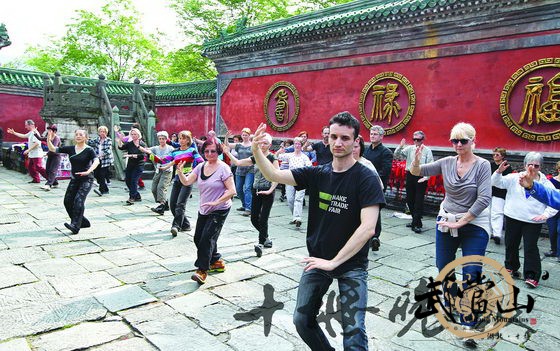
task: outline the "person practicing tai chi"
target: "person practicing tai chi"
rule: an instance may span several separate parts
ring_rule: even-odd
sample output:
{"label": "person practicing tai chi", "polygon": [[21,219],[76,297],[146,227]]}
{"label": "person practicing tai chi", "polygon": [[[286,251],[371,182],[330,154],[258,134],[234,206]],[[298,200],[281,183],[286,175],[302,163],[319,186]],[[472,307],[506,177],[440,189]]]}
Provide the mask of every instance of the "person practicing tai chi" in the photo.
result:
{"label": "person practicing tai chi", "polygon": [[371,238],[374,234],[380,207],[385,204],[382,186],[375,174],[365,166],[355,160],[352,153],[355,142],[359,134],[360,125],[357,119],[347,112],[342,112],[329,119],[329,144],[333,157],[333,162],[315,167],[305,167],[288,170],[277,170],[263,153],[260,145],[265,139],[266,124],[262,123],[256,130],[252,144],[252,149],[257,165],[268,181],[288,184],[299,189],[309,189],[309,214],[307,230],[307,246],[310,256],[303,259],[304,267],[298,290],[293,320],[299,335],[312,350],[334,350],[319,325],[317,319],[323,298],[334,278],[338,281],[342,317],[343,342],[345,350],[367,350],[368,342],[365,326],[365,317],[368,291],[367,287],[368,245]]}
{"label": "person practicing tai chi", "polygon": [[79,129],[75,131],[74,140],[75,145],[71,146],[55,147],[52,142],[55,137],[55,133],[51,130],[48,131],[47,144],[50,151],[56,153],[64,153],[68,155],[71,166],[71,179],[66,191],[64,199],[64,206],[70,218],[70,223],[64,223],[64,226],[72,232],[72,234],[77,234],[81,228],[89,228],[91,224],[88,219],[84,217],[85,201],[93,185],[93,173],[99,164],[99,160],[92,148],[86,144],[88,138],[85,130]]}

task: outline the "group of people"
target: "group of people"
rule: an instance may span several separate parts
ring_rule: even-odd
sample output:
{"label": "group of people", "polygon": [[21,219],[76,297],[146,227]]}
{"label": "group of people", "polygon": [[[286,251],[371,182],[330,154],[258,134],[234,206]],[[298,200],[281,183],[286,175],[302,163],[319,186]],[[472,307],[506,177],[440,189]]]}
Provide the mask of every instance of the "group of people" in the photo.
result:
{"label": "group of people", "polygon": [[[367,304],[368,249],[378,250],[381,229],[380,210],[385,204],[384,192],[388,183],[393,157],[406,158],[407,205],[412,215],[411,230],[422,233],[422,214],[426,182],[431,176],[442,175],[445,191],[436,222],[436,267],[441,270],[456,257],[459,247],[463,256],[485,255],[489,241],[505,242],[505,268],[515,277],[520,277],[519,247],[522,238],[525,252],[523,278],[528,286],[537,288],[541,274],[541,263],[537,240],[543,223],[548,220],[551,231],[551,250],[546,256],[557,256],[560,249],[558,218],[560,192],[552,190],[560,185],[560,175],[550,181],[539,170],[543,164],[542,154],[531,152],[524,157],[524,172],[513,173],[506,159],[506,149],[495,148],[492,163],[474,154],[476,131],[472,125],[460,122],[452,128],[449,140],[456,154],[434,160],[431,150],[424,144],[426,136],[421,130],[413,132],[413,145],[407,146],[404,138],[393,153],[382,142],[385,130],[377,125],[370,129],[370,145],[366,146],[358,120],[348,112],[341,112],[332,117],[322,131],[322,140],[311,145],[305,132],[300,133],[289,147],[284,145],[274,155],[271,151],[272,136],[266,132],[266,125],[261,123],[253,134],[246,127],[234,143],[229,143],[230,133],[222,142],[211,133],[199,147],[189,131],[177,133],[177,140],[170,142],[167,132],[158,132],[158,145],[149,148],[143,143],[139,129],[132,128],[126,141],[121,135],[116,140],[120,149],[126,151],[127,162],[126,177],[130,205],[141,200],[136,186],[144,165],[146,155],[155,162],[157,170],[152,189],[157,206],[153,210],[161,215],[168,207],[173,214],[172,235],[192,229],[184,210],[193,186],[196,182],[200,195],[194,240],[197,249],[196,270],[191,279],[204,285],[210,272],[224,272],[225,266],[217,244],[221,230],[233,204],[232,200],[236,194],[241,201],[240,212],[250,218],[258,233],[257,256],[261,256],[264,248],[273,247],[268,232],[268,221],[277,186],[284,183],[293,225],[302,226],[302,209],[305,192],[309,193],[309,209],[306,240],[309,256],[303,259],[304,266],[298,290],[294,321],[298,333],[311,349],[333,350],[317,321],[323,297],[334,278],[338,281],[345,349],[367,349],[367,338],[364,323]],[[84,201],[93,184],[93,173],[97,179],[101,196],[109,191],[104,183],[106,170],[112,159],[106,127],[99,127],[99,136],[88,147],[86,130],[76,130],[73,146],[57,146],[56,132],[51,125],[47,137],[48,150],[54,154],[67,153],[72,165],[72,177],[63,202],[71,220],[64,225],[74,234],[91,224],[84,216]],[[32,123],[26,120],[27,135],[8,129],[8,133],[29,139],[29,158],[35,158],[36,139]],[[463,278],[480,276],[482,268],[476,264],[463,267]],[[44,174],[37,159],[29,165],[34,182],[36,173]],[[475,325],[478,321],[463,310],[461,324]],[[236,170],[221,160],[224,153]],[[171,181],[171,193],[167,201],[166,189]]]}

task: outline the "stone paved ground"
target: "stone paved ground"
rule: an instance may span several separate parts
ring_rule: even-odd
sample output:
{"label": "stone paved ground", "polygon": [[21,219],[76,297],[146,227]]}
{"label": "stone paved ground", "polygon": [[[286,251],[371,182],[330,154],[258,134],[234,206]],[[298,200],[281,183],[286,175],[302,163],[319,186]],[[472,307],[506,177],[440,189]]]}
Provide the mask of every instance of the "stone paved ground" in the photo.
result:
{"label": "stone paved ground", "polygon": [[[305,225],[299,230],[290,225],[286,204],[277,201],[273,208],[269,227],[274,244],[260,259],[254,255],[253,244],[257,235],[247,218],[234,211],[229,215],[219,241],[220,250],[228,264],[226,272],[210,276],[206,285],[200,287],[190,279],[196,254],[191,233],[180,233],[176,239],[170,236],[170,215],[158,216],[150,211],[151,195],[147,190],[143,192],[144,202],[130,206],[122,206],[126,196],[122,182],[113,182],[110,196],[98,197],[93,193],[88,197],[86,215],[95,226],[71,236],[62,224],[68,219],[62,206],[62,198],[67,181],[63,181],[60,188],[46,193],[35,184],[27,184],[27,176],[0,167],[0,351],[49,350],[170,350],[262,350],[270,346],[280,350],[306,350],[291,321],[301,268],[300,259],[305,256],[304,233]],[[383,210],[382,250],[370,254],[369,302],[366,323],[371,350],[465,350],[462,340],[445,331],[431,337],[423,336],[440,325],[433,316],[423,321],[413,321],[413,293],[421,277],[437,276],[434,266],[434,231],[430,229],[418,236],[405,227],[406,220],[391,217],[392,211]],[[502,339],[484,339],[479,342],[478,350],[556,350],[560,342],[560,282],[558,275],[559,263],[544,258],[543,269],[551,273],[538,289],[529,291],[518,281],[520,303],[526,303],[528,293],[536,299],[533,312],[520,317],[531,317],[530,322],[511,324],[501,330]],[[337,350],[341,350],[340,326],[331,313],[336,290],[335,285],[325,300],[322,327],[330,326],[330,337]],[[264,303],[264,287],[272,287],[276,304],[272,304],[272,324],[266,326],[258,308]],[[490,243],[488,256],[502,263],[504,247]],[[191,218],[195,218],[198,194],[195,190],[188,213]],[[402,305],[407,296],[412,300],[401,316],[394,304]],[[548,248],[547,240],[540,239],[541,252]],[[434,219],[426,219],[426,227],[433,228]]]}

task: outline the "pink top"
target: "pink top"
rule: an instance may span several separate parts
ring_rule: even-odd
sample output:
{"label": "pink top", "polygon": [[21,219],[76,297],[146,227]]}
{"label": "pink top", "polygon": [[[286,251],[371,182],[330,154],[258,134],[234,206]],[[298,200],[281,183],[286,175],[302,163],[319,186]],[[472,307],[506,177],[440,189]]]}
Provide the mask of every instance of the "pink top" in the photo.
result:
{"label": "pink top", "polygon": [[[203,168],[208,162],[204,162],[196,166],[192,172],[197,175],[197,183],[199,191],[199,204],[201,205],[210,202],[217,201],[226,191],[225,181],[233,175],[229,166],[225,162],[219,161],[219,165],[216,171],[208,178],[204,179]],[[205,215],[218,210],[224,210],[229,209],[232,205],[231,199],[228,199],[227,201],[216,206],[199,206],[199,213]]]}

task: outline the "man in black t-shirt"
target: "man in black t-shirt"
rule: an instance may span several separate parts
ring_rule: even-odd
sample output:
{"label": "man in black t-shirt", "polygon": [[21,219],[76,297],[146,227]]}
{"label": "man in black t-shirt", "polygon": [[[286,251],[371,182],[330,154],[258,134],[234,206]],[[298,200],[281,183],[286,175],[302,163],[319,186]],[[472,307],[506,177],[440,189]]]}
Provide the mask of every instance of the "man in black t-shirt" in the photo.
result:
{"label": "man in black t-shirt", "polygon": [[317,164],[320,165],[326,164],[332,162],[333,156],[330,149],[328,139],[329,141],[329,127],[325,125],[322,129],[322,140],[317,142],[310,146],[304,151],[315,151],[316,155]]}
{"label": "man in black t-shirt", "polygon": [[321,166],[300,168],[292,170],[276,170],[265,158],[259,147],[267,125],[261,124],[254,134],[252,148],[256,162],[263,175],[270,181],[292,185],[299,190],[309,188],[310,206],[307,233],[307,246],[310,257],[304,258],[305,266],[300,282],[294,316],[294,322],[299,335],[312,350],[334,350],[328,341],[318,324],[317,317],[323,298],[333,279],[337,279],[340,293],[344,350],[367,349],[367,337],[364,324],[367,301],[367,267],[368,243],[374,232],[380,208],[385,202],[380,182],[373,172],[361,164],[356,162],[352,156],[353,146],[359,134],[360,123],[349,112],[343,112],[332,117],[329,123],[329,144],[333,157],[333,162]]}

